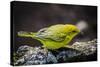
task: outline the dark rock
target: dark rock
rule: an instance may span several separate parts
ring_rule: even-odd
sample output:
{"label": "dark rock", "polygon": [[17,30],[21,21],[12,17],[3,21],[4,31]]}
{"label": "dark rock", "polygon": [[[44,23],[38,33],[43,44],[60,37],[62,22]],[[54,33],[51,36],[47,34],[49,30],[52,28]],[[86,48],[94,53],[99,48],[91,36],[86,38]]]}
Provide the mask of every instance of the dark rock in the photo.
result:
{"label": "dark rock", "polygon": [[82,52],[83,54],[88,55],[93,54],[97,49],[97,40],[95,38],[94,40],[86,42],[75,42],[71,47],[71,48]]}
{"label": "dark rock", "polygon": [[96,39],[94,39],[94,40],[86,42],[76,42],[72,45],[69,47],[65,48],[61,48],[55,51],[56,50],[52,51],[54,50],[48,50],[44,48],[38,47],[31,47],[26,45],[24,46],[20,46],[17,51],[16,53],[18,58],[14,63],[14,65],[29,65],[44,64],[49,64],[53,63],[51,64],[57,63],[72,62],[88,61],[93,57],[91,56],[96,57],[97,45]]}

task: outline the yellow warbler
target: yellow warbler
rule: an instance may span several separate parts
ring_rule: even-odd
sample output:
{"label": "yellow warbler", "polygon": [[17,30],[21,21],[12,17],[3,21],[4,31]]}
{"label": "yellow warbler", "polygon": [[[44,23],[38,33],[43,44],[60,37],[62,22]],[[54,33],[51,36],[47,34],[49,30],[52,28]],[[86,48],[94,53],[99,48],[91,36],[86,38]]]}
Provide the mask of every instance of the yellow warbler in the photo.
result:
{"label": "yellow warbler", "polygon": [[48,49],[53,49],[51,50],[55,49],[58,49],[67,45],[68,45],[68,44],[80,31],[75,25],[69,24],[56,24],[58,25],[53,25],[49,27],[41,29],[37,32],[36,33],[32,32],[24,32],[22,31],[18,32],[18,36],[25,37],[30,37],[39,41],[44,45],[42,46]]}

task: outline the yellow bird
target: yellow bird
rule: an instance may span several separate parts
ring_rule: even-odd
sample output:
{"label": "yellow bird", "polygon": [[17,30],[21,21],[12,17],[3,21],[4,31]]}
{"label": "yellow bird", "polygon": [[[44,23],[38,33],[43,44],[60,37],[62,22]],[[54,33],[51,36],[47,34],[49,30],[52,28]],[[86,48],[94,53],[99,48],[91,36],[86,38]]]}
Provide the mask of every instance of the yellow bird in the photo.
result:
{"label": "yellow bird", "polygon": [[48,49],[52,49],[52,50],[61,48],[62,47],[66,47],[64,46],[68,47],[65,45],[69,45],[68,44],[80,31],[75,25],[69,24],[56,24],[58,25],[53,25],[49,27],[41,29],[37,32],[36,33],[32,32],[24,32],[22,31],[18,32],[18,36],[25,37],[30,37],[39,41],[44,45],[42,46]]}

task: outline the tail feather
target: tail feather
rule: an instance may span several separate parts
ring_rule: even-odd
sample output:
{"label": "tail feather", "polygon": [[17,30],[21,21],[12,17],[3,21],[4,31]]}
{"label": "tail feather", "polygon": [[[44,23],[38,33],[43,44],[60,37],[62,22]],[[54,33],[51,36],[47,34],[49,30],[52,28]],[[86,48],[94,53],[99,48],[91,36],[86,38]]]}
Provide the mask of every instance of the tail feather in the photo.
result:
{"label": "tail feather", "polygon": [[20,31],[18,33],[19,38],[20,37],[30,37],[39,41],[43,42],[43,39],[40,38],[36,36],[37,33],[30,32]]}
{"label": "tail feather", "polygon": [[30,37],[34,38],[36,33],[31,32],[19,31],[18,34],[18,36],[23,37]]}

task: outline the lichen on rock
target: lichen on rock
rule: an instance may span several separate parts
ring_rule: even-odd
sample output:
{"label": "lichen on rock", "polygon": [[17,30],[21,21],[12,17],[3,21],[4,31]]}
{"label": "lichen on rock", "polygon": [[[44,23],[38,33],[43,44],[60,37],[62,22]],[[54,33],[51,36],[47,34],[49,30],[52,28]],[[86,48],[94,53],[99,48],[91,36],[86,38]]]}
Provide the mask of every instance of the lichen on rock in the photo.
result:
{"label": "lichen on rock", "polygon": [[76,50],[80,51],[86,55],[88,55],[92,54],[96,51],[97,47],[97,40],[95,38],[94,40],[86,42],[75,42],[71,47]]}
{"label": "lichen on rock", "polygon": [[56,51],[49,50],[44,48],[38,47],[32,47],[27,45],[21,46],[19,47],[16,53],[17,55],[15,57],[17,56],[18,59],[14,62],[14,65],[31,65],[44,64],[59,63],[71,62],[75,61],[73,62],[78,61],[82,61],[86,60],[84,61],[90,61],[86,58],[91,58],[90,56],[95,55],[97,50],[97,42],[95,41],[97,41],[95,38],[94,40],[85,42],[76,42],[72,45],[71,46],[70,48],[61,48]]}

